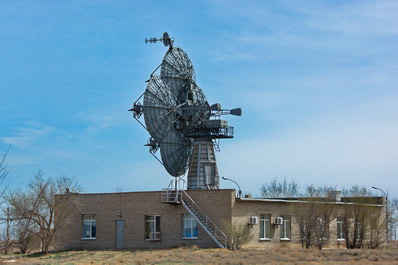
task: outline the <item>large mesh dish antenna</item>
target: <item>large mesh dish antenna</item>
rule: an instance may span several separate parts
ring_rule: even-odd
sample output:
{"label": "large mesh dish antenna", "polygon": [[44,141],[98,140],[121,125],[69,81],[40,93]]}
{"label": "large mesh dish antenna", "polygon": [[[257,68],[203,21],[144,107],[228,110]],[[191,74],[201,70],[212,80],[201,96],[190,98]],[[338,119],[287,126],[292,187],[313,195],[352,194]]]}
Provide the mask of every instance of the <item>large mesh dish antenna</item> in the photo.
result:
{"label": "large mesh dish antenna", "polygon": [[179,96],[181,92],[185,90],[186,86],[190,85],[192,81],[195,81],[195,72],[191,61],[188,56],[181,48],[175,47],[176,48],[169,49],[165,55],[162,62],[160,74],[165,83],[169,84],[173,91],[174,95]]}
{"label": "large mesh dish antenna", "polygon": [[[192,99],[193,103],[196,105],[208,106],[208,103],[206,98],[201,88],[194,83],[191,85]],[[209,114],[211,113],[206,113]]]}
{"label": "large mesh dish antenna", "polygon": [[184,174],[188,168],[189,158],[191,154],[192,145],[190,140],[186,138],[181,134],[172,129],[167,136],[160,142],[160,148],[162,161],[165,168],[169,174],[176,177]]}
{"label": "large mesh dish antenna", "polygon": [[[195,74],[192,63],[186,53],[181,49],[177,47],[169,49],[165,56],[161,65],[160,76],[154,75],[150,79],[144,94],[143,112],[146,127],[151,136],[158,144],[161,153],[162,163],[170,175],[177,177],[182,175],[186,172],[189,162],[192,147],[191,140],[176,130],[175,122],[185,114],[181,107],[187,105],[198,104],[204,106],[207,102],[205,96],[200,88],[194,83]],[[189,103],[185,102],[188,96],[190,99]]]}
{"label": "large mesh dish antenna", "polygon": [[175,114],[176,98],[173,94],[169,86],[164,83],[162,79],[158,76],[153,76],[150,80],[147,86],[146,90],[144,94],[144,103],[143,108],[144,116],[146,127],[150,134],[156,141],[160,141],[166,136],[172,125],[172,123],[175,118]]}
{"label": "large mesh dish antenna", "polygon": [[[233,127],[228,126],[227,120],[222,120],[220,116],[226,114],[241,115],[241,109],[226,110],[221,108],[220,104],[209,105],[201,88],[196,84],[194,67],[186,52],[179,48],[173,46],[173,39],[165,32],[162,38],[148,38],[145,43],[156,43],[162,41],[168,49],[161,63],[151,75],[144,93],[134,102],[134,107],[129,110],[133,112],[133,117],[148,131],[151,136],[147,144],[151,153],[163,164],[169,174],[175,177],[183,175],[187,170],[192,158],[193,146],[201,141],[211,142],[209,150],[201,152],[208,155],[207,164],[211,163],[212,156],[210,151],[217,142],[219,138],[233,138]],[[160,149],[161,160],[154,154]],[[144,125],[140,120],[140,116],[144,116]],[[154,74],[160,67],[160,75]],[[210,173],[208,164],[205,172]],[[143,105],[138,101],[143,97]],[[206,175],[208,181],[212,181],[210,177]],[[217,188],[217,184],[208,184]]]}

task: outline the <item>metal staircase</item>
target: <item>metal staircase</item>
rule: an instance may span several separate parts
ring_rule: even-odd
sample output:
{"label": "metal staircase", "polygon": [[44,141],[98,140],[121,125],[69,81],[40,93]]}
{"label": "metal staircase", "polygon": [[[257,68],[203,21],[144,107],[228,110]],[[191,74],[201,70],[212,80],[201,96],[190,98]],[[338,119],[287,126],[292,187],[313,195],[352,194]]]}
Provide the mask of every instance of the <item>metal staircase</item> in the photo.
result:
{"label": "metal staircase", "polygon": [[174,179],[170,181],[168,188],[166,188],[162,189],[162,196],[161,200],[163,203],[172,204],[181,204],[181,192],[183,189],[185,180],[175,179]]}
{"label": "metal staircase", "polygon": [[181,203],[186,210],[191,214],[206,232],[220,248],[226,248],[228,240],[226,234],[221,231],[217,226],[201,209],[187,193],[183,189],[181,192]]}
{"label": "metal staircase", "polygon": [[168,188],[162,190],[162,202],[169,204],[181,204],[193,217],[212,239],[216,243],[218,247],[223,248],[227,248],[228,239],[226,235],[204,212],[195,202],[188,194],[184,189],[178,190]]}

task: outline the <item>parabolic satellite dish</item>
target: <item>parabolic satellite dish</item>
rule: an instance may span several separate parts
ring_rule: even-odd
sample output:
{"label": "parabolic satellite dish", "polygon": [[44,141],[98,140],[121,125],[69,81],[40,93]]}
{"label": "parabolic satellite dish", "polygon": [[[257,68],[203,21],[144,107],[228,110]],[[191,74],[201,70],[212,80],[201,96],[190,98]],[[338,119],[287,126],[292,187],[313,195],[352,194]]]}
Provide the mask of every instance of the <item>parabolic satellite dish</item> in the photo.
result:
{"label": "parabolic satellite dish", "polygon": [[[220,104],[209,105],[201,88],[196,84],[194,67],[188,56],[181,48],[173,47],[173,39],[165,32],[162,38],[154,38],[146,39],[146,43],[155,43],[161,40],[164,45],[169,47],[161,63],[150,76],[145,92],[134,102],[134,106],[129,111],[133,112],[134,117],[149,133],[151,137],[148,141],[150,152],[162,163],[169,174],[175,177],[183,176],[189,167],[188,182],[188,189],[199,189],[218,188],[219,178],[214,156],[214,142],[221,138],[233,138],[233,127],[228,126],[227,120],[220,120],[221,115],[229,114],[241,116],[241,108],[229,110],[222,109]],[[161,161],[155,154],[160,148]],[[143,113],[145,125],[139,120]],[[160,75],[154,74],[160,66]],[[143,104],[139,103],[143,96]]]}

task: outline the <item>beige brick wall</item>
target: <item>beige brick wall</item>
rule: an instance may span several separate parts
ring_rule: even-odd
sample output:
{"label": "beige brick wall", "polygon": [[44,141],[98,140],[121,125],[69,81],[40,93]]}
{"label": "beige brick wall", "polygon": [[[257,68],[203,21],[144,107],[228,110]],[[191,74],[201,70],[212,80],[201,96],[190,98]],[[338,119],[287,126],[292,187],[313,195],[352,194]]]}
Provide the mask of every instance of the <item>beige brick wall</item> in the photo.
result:
{"label": "beige brick wall", "polygon": [[[198,239],[182,239],[182,214],[187,213],[182,205],[174,205],[161,203],[161,191],[154,192],[140,192],[120,193],[98,194],[79,194],[71,195],[74,203],[69,204],[74,207],[69,216],[65,220],[62,227],[56,232],[54,245],[56,250],[73,249],[111,249],[115,248],[116,242],[116,230],[115,224],[116,220],[125,220],[125,229],[124,244],[126,248],[167,248],[177,246],[187,246],[196,245],[202,247],[215,247],[217,246],[200,226],[198,230]],[[208,215],[219,226],[231,220],[231,207],[233,190],[215,190],[203,191],[189,191],[188,193],[195,201]],[[161,215],[161,241],[149,241],[145,240],[145,215]],[[82,239],[82,214],[96,214],[97,233],[96,239]],[[122,215],[121,219],[119,216],[120,211]]]}
{"label": "beige brick wall", "polygon": [[250,243],[251,246],[262,247],[274,243],[282,243],[298,242],[300,239],[298,235],[300,234],[297,226],[293,217],[291,217],[292,224],[291,225],[292,241],[280,241],[280,225],[276,226],[271,224],[271,240],[260,240],[260,214],[271,214],[271,223],[273,223],[273,219],[280,216],[285,215],[291,215],[290,210],[290,204],[288,203],[275,202],[253,201],[245,201],[237,200],[234,205],[233,209],[232,220],[233,223],[242,224],[249,224],[249,218],[253,216],[258,216],[258,225],[251,225],[253,237]]}
{"label": "beige brick wall", "polygon": [[[139,192],[96,194],[71,194],[70,214],[63,222],[63,226],[56,232],[54,245],[56,250],[73,249],[114,249],[116,244],[116,230],[115,224],[116,220],[125,220],[125,231],[124,240],[125,248],[167,248],[177,246],[189,246],[196,245],[200,247],[215,247],[217,246],[200,226],[198,230],[198,239],[182,239],[182,215],[187,212],[182,205],[174,205],[161,203],[161,191]],[[200,208],[226,233],[226,226],[232,223],[248,224],[250,217],[257,216],[260,222],[260,214],[271,214],[271,224],[276,216],[291,215],[292,240],[280,241],[280,225],[271,225],[271,240],[260,240],[260,224],[252,225],[253,238],[247,246],[261,248],[283,244],[298,247],[300,242],[300,232],[297,222],[292,213],[292,206],[295,202],[244,200],[235,199],[235,190],[192,190],[187,192]],[[145,215],[161,215],[161,241],[145,241]],[[82,239],[82,214],[96,214],[97,232],[96,239]],[[334,247],[339,243],[344,248],[344,241],[337,241],[337,227],[336,218],[330,222],[328,246]],[[344,216],[344,204],[335,204],[336,216]],[[385,207],[375,206],[383,212]],[[59,216],[58,211],[55,218]],[[118,217],[120,212],[122,216]]]}
{"label": "beige brick wall", "polygon": [[[301,244],[300,231],[297,221],[292,213],[292,208],[295,202],[275,202],[269,201],[241,200],[237,199],[233,204],[232,213],[232,222],[239,224],[248,224],[250,216],[258,216],[258,225],[250,225],[252,228],[252,239],[246,247],[257,247],[262,248],[272,246],[276,243],[281,243],[289,245],[296,245],[296,248],[300,242]],[[271,240],[260,240],[260,214],[271,214],[271,223],[275,217],[286,215],[291,215],[291,233],[292,237],[291,240],[280,240],[280,225],[271,225]],[[345,217],[345,209],[346,205],[337,202],[333,207],[333,211],[335,211],[335,217],[330,221],[329,228],[329,234],[328,239],[325,243],[325,247],[345,247],[345,240],[337,240],[337,217]],[[381,222],[384,222],[385,211],[385,207],[381,206],[369,206],[379,209],[381,212]]]}

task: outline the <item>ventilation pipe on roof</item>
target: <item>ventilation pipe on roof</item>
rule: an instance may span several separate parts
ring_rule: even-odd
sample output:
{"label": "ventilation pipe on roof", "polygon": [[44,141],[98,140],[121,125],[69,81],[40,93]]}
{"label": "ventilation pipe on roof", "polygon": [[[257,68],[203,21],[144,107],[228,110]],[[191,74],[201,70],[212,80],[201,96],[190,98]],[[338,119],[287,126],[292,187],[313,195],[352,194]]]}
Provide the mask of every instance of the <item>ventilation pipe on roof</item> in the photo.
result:
{"label": "ventilation pipe on roof", "polygon": [[341,191],[333,191],[329,192],[329,196],[328,194],[329,199],[337,202],[341,202]]}

